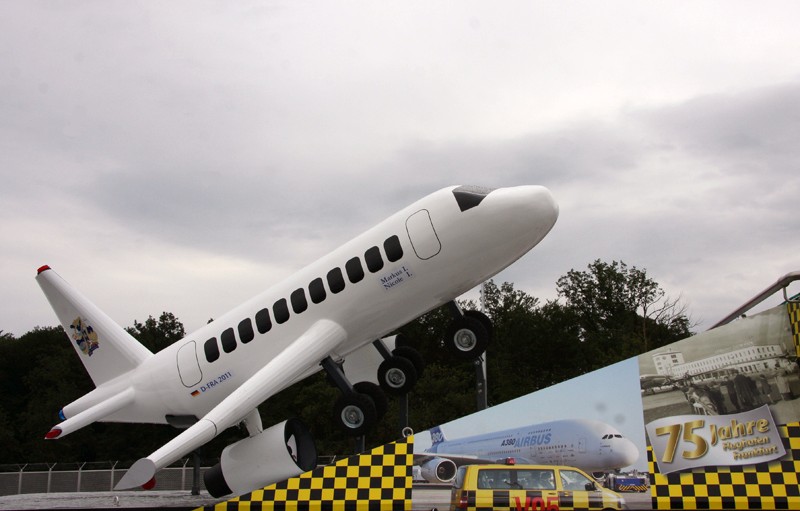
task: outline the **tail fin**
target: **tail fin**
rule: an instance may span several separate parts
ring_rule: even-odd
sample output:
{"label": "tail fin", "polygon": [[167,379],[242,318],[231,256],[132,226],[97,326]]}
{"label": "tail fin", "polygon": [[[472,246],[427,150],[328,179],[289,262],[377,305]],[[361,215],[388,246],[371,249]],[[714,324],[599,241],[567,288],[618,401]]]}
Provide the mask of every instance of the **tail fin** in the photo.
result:
{"label": "tail fin", "polygon": [[443,442],[448,441],[444,433],[438,425],[429,430],[431,438],[432,448]]}
{"label": "tail fin", "polygon": [[56,314],[70,341],[96,387],[136,367],[153,354],[62,278],[48,266],[42,266],[38,271],[36,279]]}

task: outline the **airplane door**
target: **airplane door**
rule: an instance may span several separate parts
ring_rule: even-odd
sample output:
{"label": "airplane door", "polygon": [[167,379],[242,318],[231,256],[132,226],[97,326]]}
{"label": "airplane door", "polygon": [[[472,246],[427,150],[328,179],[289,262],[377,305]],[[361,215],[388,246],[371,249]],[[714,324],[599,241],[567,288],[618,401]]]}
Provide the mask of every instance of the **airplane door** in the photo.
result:
{"label": "airplane door", "polygon": [[428,210],[423,209],[411,215],[406,222],[407,231],[413,248],[417,256],[423,260],[430,259],[439,253],[441,249],[441,245],[432,223]]}
{"label": "airplane door", "polygon": [[190,341],[181,347],[177,354],[177,364],[179,375],[184,386],[191,387],[199,383],[202,379],[202,374],[196,354],[196,345],[195,341]]}
{"label": "airplane door", "polygon": [[579,438],[578,447],[578,452],[581,453],[585,453],[586,451],[586,439],[584,438]]}

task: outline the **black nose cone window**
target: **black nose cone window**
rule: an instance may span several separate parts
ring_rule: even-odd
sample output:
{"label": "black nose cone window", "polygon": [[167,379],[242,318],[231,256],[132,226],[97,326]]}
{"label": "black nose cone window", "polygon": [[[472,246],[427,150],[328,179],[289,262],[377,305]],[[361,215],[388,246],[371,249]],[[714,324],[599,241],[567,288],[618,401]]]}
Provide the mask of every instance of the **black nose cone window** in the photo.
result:
{"label": "black nose cone window", "polygon": [[482,200],[495,189],[470,185],[466,185],[455,188],[452,192],[462,212],[475,207],[479,205]]}

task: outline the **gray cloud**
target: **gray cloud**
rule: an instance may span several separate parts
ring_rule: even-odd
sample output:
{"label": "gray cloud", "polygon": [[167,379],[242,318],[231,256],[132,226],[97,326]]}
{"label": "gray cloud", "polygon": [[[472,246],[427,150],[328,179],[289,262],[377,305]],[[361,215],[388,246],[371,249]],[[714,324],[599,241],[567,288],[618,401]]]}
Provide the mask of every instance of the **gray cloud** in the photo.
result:
{"label": "gray cloud", "polygon": [[[237,301],[220,299],[222,286],[253,292],[347,240],[407,204],[444,185],[471,183],[492,186],[538,183],[551,187],[561,206],[561,218],[543,244],[499,277],[542,297],[553,297],[556,278],[597,258],[645,267],[674,294],[683,293],[706,321],[722,315],[781,274],[796,268],[797,231],[790,217],[798,194],[796,136],[800,114],[795,3],[767,9],[742,3],[695,6],[689,21],[683,7],[618,4],[617,10],[588,3],[571,12],[523,2],[502,6],[460,3],[460,9],[412,3],[377,9],[367,3],[303,6],[209,2],[157,4],[76,2],[8,2],[0,4],[0,230],[6,242],[0,276],[9,290],[0,329],[20,333],[52,318],[29,274],[41,260],[57,262],[118,311],[122,322],[164,306],[195,325]],[[159,301],[133,304],[135,297],[149,297],[161,285]],[[124,300],[108,291],[117,287],[129,291]],[[196,290],[204,285],[216,290],[206,296]]]}

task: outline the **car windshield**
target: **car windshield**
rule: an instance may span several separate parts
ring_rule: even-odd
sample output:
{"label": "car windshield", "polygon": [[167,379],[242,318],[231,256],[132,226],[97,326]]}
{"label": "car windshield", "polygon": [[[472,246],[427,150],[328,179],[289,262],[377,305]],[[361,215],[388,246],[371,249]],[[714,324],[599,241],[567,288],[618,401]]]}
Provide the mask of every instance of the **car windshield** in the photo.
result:
{"label": "car windshield", "polygon": [[582,474],[576,471],[570,470],[562,470],[560,471],[563,490],[567,491],[586,490],[590,488],[592,481]]}

